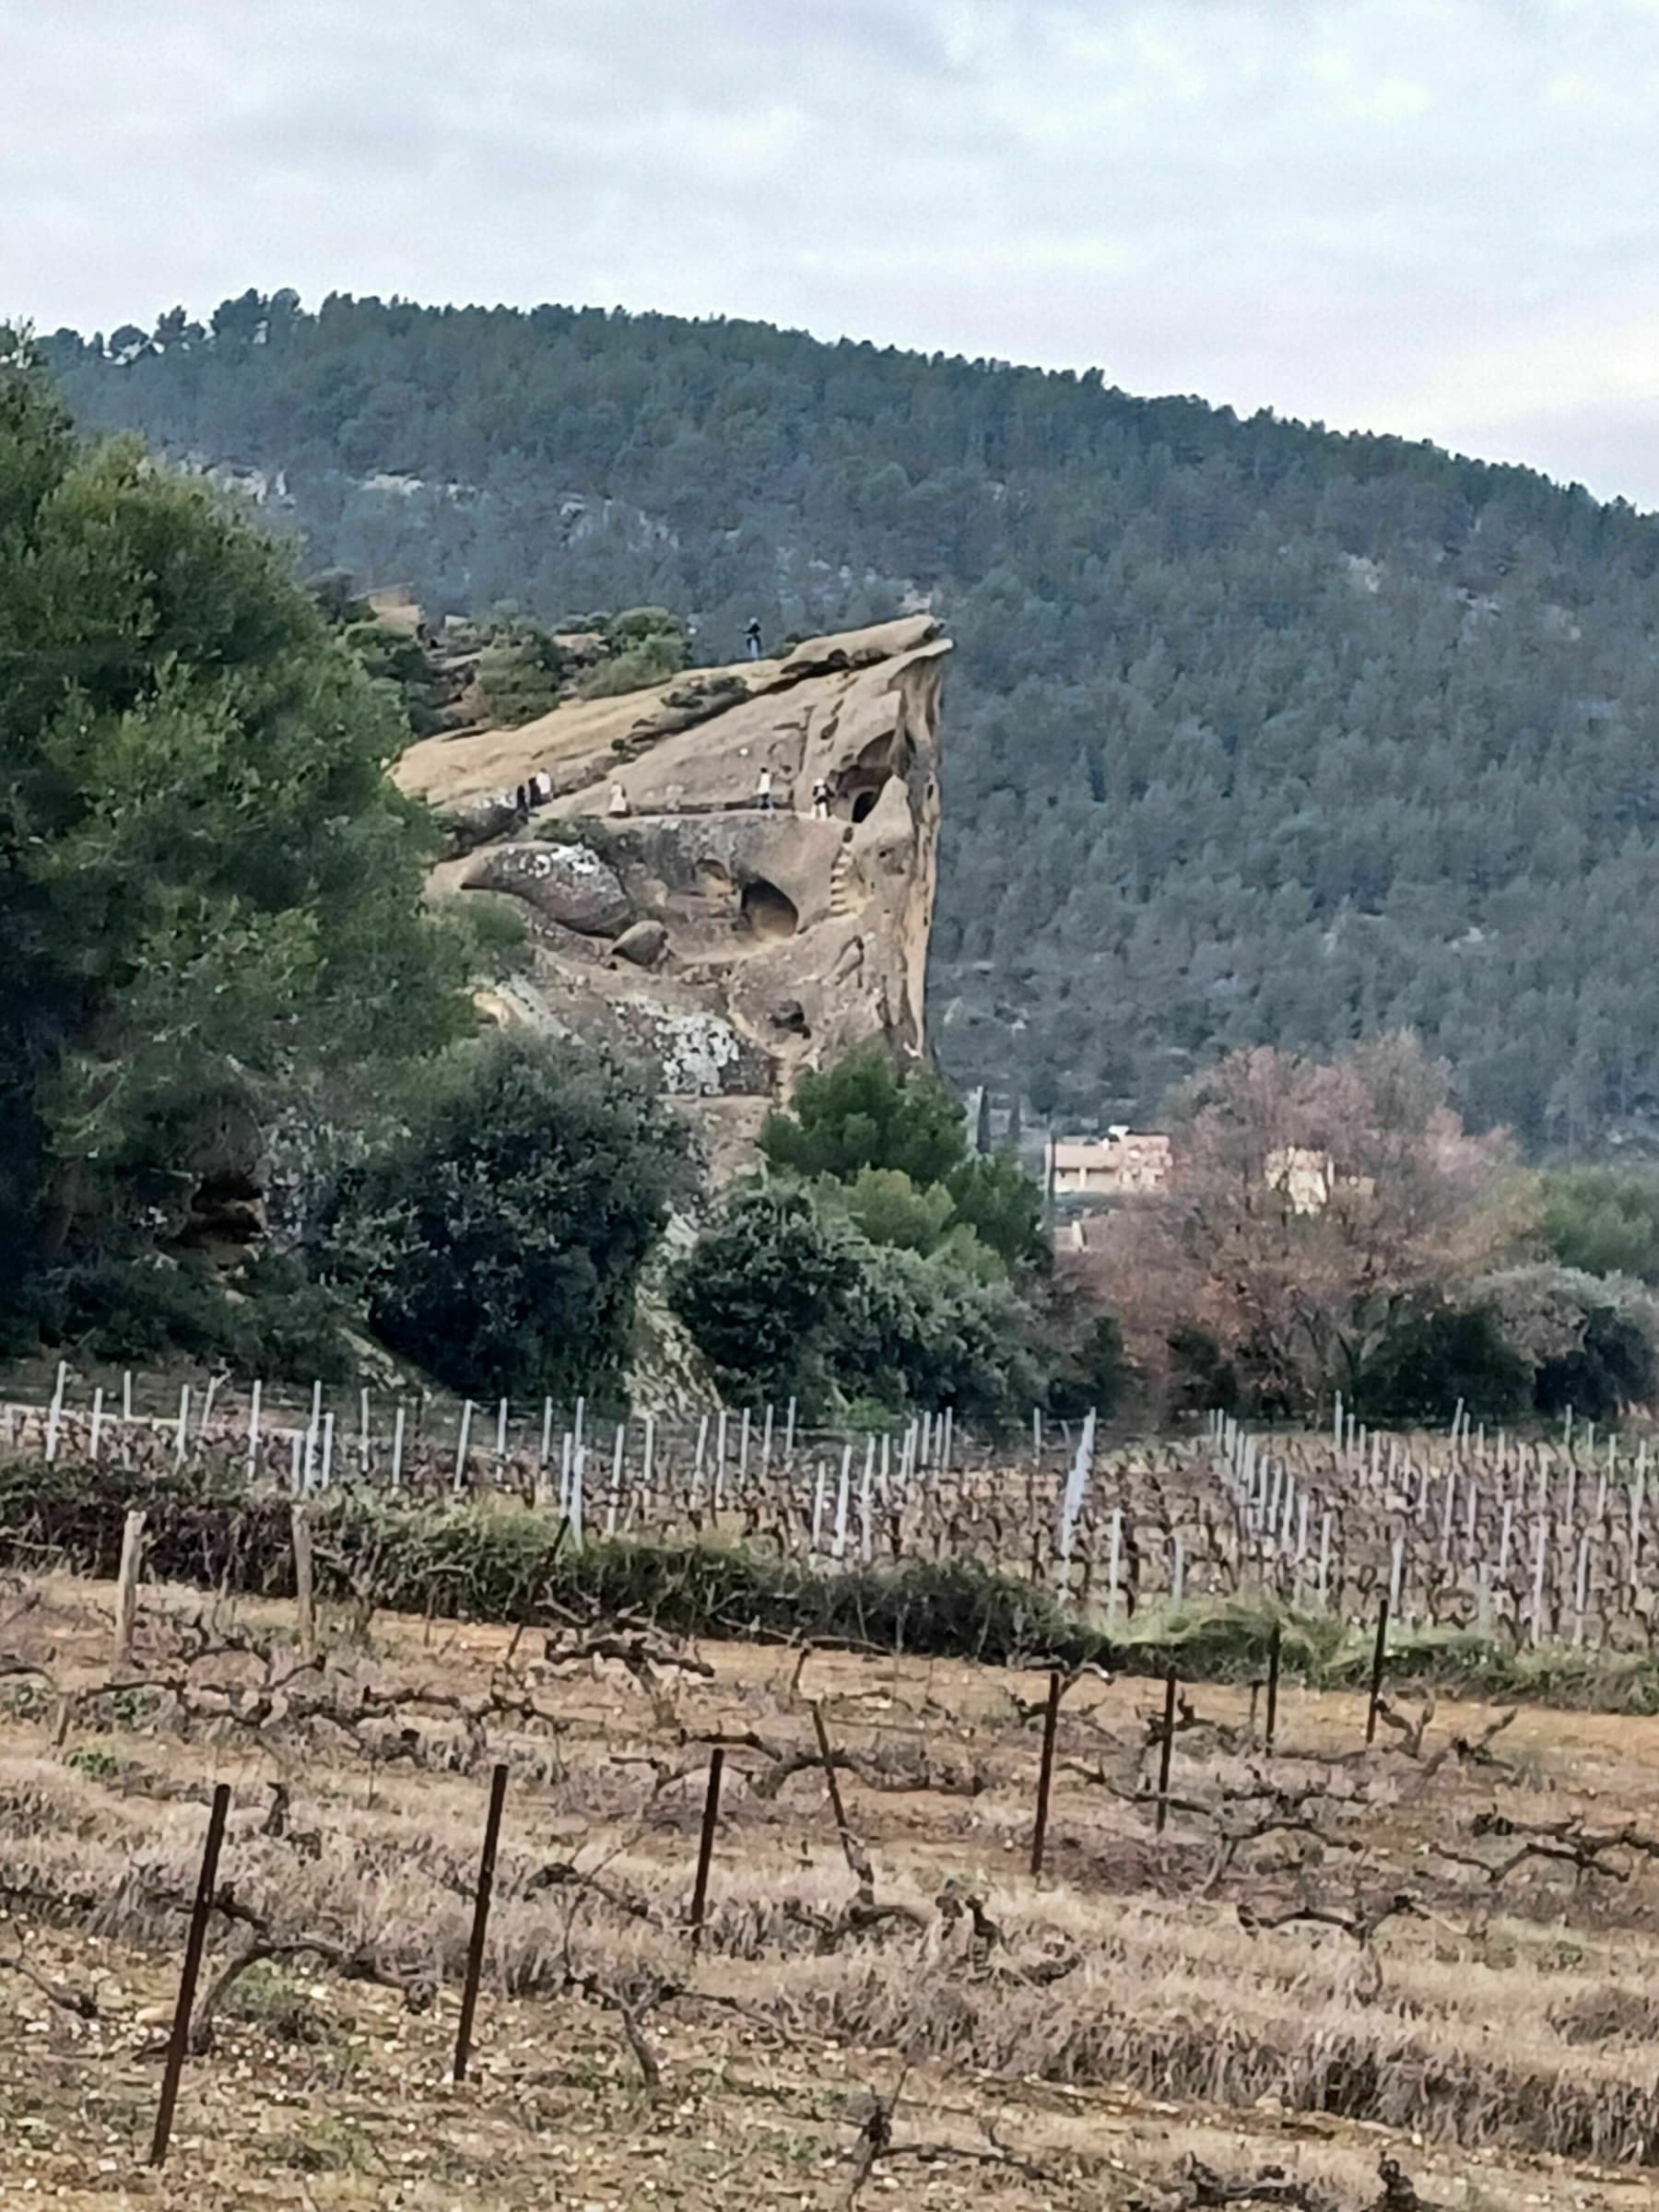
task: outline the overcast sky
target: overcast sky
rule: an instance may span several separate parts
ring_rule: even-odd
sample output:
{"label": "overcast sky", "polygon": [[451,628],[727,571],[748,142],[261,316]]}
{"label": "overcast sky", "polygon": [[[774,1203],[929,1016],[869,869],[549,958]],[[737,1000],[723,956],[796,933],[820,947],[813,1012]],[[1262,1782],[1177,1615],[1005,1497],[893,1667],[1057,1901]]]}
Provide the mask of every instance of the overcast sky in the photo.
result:
{"label": "overcast sky", "polygon": [[1432,438],[1659,507],[1659,0],[0,0],[0,315],[106,330],[181,301],[198,313],[250,285],[530,304],[544,299],[746,315],[910,346],[1103,369],[1120,384]]}

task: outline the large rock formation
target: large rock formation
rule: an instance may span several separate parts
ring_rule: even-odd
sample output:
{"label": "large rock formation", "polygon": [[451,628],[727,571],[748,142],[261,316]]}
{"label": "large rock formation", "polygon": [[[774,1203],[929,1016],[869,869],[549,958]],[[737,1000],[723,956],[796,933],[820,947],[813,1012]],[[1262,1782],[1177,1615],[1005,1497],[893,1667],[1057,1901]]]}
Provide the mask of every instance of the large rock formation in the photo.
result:
{"label": "large rock formation", "polygon": [[[429,737],[400,761],[397,779],[462,827],[435,888],[505,893],[526,900],[534,915],[532,970],[497,997],[503,1017],[609,1039],[648,1057],[665,1090],[696,1104],[718,1169],[741,1159],[768,1105],[787,1096],[799,1073],[874,1037],[912,1057],[924,1051],[924,978],[935,890],[938,800],[938,695],[947,641],[932,617],[809,641],[781,659],[692,673],[624,698],[573,702],[520,728]],[[476,830],[535,774],[549,778],[555,796],[501,839],[471,849]]]}

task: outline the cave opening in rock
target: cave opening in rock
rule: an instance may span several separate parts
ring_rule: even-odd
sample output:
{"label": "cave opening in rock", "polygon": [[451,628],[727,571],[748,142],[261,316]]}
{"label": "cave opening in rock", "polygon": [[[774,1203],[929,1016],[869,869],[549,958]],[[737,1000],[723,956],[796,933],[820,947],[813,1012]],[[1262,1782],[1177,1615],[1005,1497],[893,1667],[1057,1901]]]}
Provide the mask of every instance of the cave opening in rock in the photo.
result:
{"label": "cave opening in rock", "polygon": [[798,925],[798,912],[793,900],[776,886],[763,878],[756,878],[746,885],[742,892],[741,906],[744,917],[753,934],[759,937],[776,938],[794,935]]}
{"label": "cave opening in rock", "polygon": [[838,780],[835,811],[844,818],[859,824],[868,818],[894,771],[890,739],[884,737],[863,748],[847,771]]}

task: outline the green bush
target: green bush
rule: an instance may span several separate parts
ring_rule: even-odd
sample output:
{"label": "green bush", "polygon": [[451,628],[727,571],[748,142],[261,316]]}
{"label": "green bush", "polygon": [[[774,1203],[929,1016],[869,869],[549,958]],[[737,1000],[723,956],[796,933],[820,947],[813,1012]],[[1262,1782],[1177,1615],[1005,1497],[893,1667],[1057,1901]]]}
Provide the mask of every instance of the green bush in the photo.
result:
{"label": "green bush", "polygon": [[404,634],[370,617],[353,621],[343,630],[344,641],[370,674],[393,687],[414,738],[431,735],[442,725],[437,673],[428,651],[419,640]]}
{"label": "green bush", "polygon": [[319,1264],[362,1300],[375,1334],[454,1390],[471,1396],[615,1394],[629,1353],[637,1278],[663,1226],[684,1135],[632,1077],[571,1046],[502,1036],[451,1054],[391,1140],[343,1180],[318,1237]]}
{"label": "green bush", "polygon": [[1489,1309],[1503,1337],[1535,1370],[1533,1402],[1538,1411],[1554,1416],[1571,1407],[1586,1418],[1606,1419],[1630,1405],[1650,1403],[1659,1388],[1659,1300],[1642,1285],[1628,1277],[1594,1276],[1579,1269],[1539,1264],[1509,1268],[1487,1277],[1475,1287],[1479,1301]]}
{"label": "green bush", "polygon": [[624,610],[604,623],[605,634],[613,652],[620,653],[665,640],[684,655],[688,636],[684,622],[665,607],[646,606]]}
{"label": "green bush", "polygon": [[1060,1358],[1047,1388],[1047,1410],[1060,1419],[1078,1419],[1091,1410],[1108,1420],[1120,1409],[1135,1378],[1127,1355],[1120,1323],[1111,1314],[1097,1314],[1090,1322],[1078,1346]]}
{"label": "green bush", "polygon": [[1535,1377],[1532,1364],[1507,1341],[1490,1311],[1478,1307],[1433,1312],[1408,1319],[1390,1333],[1360,1371],[1354,1388],[1354,1409],[1368,1422],[1402,1423],[1450,1421],[1460,1404],[1468,1418],[1496,1422],[1513,1419],[1532,1407]]}
{"label": "green bush", "polygon": [[[794,1641],[804,1636],[1003,1664],[1032,1659],[1071,1664],[1110,1656],[1107,1639],[1024,1584],[958,1563],[919,1562],[820,1576],[802,1563],[718,1543],[604,1541],[575,1548],[562,1542],[555,1517],[499,1500],[432,1508],[342,1493],[328,1500],[317,1544],[319,1594],[327,1602],[351,1596],[337,1562],[372,1560],[375,1594],[382,1608],[491,1622],[550,1623],[575,1608],[645,1619],[670,1635]],[[287,1499],[250,1495],[236,1478],[204,1479],[189,1468],[156,1479],[109,1466],[88,1472],[0,1465],[0,1562],[13,1541],[51,1547],[89,1573],[115,1572],[126,1510],[139,1504],[147,1511],[147,1560],[159,1578],[267,1596],[292,1596],[292,1545]]]}
{"label": "green bush", "polygon": [[853,1400],[875,1401],[891,1409],[954,1407],[962,1417],[993,1421],[1023,1410],[1042,1394],[1042,1378],[1029,1347],[1030,1317],[1006,1285],[980,1283],[954,1265],[947,1253],[931,1259],[913,1250],[872,1242],[849,1221],[799,1190],[742,1192],[669,1277],[669,1298],[727,1394],[739,1404],[795,1396],[814,1414]]}
{"label": "green bush", "polygon": [[539,626],[517,620],[505,620],[497,623],[479,657],[477,678],[489,717],[502,727],[515,727],[552,711],[563,695],[568,670],[565,656],[552,636]]}
{"label": "green bush", "polygon": [[1539,1412],[1556,1417],[1571,1408],[1582,1418],[1598,1420],[1613,1418],[1630,1406],[1652,1404],[1659,1384],[1659,1369],[1652,1321],[1610,1300],[1592,1305],[1585,1313],[1582,1340],[1573,1350],[1539,1367],[1535,1384],[1535,1404]]}
{"label": "green bush", "polygon": [[988,1424],[1021,1415],[1043,1395],[1044,1382],[1028,1346],[1028,1317],[1006,1285],[974,1282],[943,1258],[930,1260],[912,1251],[866,1243],[862,1254],[859,1277],[836,1326],[829,1357],[841,1390],[877,1397],[897,1411],[912,1405],[935,1409],[949,1406],[963,1418]]}
{"label": "green bush", "polygon": [[50,1347],[69,1347],[98,1360],[132,1366],[176,1351],[248,1377],[300,1381],[346,1382],[355,1372],[355,1361],[343,1333],[340,1299],[311,1277],[302,1261],[289,1255],[256,1255],[233,1275],[223,1276],[206,1264],[142,1253],[73,1263],[41,1277],[32,1294],[32,1324],[41,1340]]}
{"label": "green bush", "polygon": [[688,663],[684,640],[664,633],[648,638],[598,663],[580,682],[580,696],[591,700],[618,696],[661,683],[682,672]]}
{"label": "green bush", "polygon": [[850,1184],[866,1169],[898,1171],[921,1190],[943,1182],[968,1157],[966,1132],[958,1104],[945,1083],[928,1069],[900,1068],[882,1047],[872,1044],[849,1054],[831,1067],[802,1076],[790,1112],[770,1113],[760,1134],[761,1150],[771,1165],[808,1182],[824,1176]]}
{"label": "green bush", "polygon": [[823,1220],[804,1193],[770,1191],[739,1194],[729,1202],[719,1222],[670,1271],[667,1295],[727,1397],[741,1405],[796,1396],[809,1412],[820,1411],[830,1394],[839,1321],[858,1277],[858,1249],[851,1232]]}

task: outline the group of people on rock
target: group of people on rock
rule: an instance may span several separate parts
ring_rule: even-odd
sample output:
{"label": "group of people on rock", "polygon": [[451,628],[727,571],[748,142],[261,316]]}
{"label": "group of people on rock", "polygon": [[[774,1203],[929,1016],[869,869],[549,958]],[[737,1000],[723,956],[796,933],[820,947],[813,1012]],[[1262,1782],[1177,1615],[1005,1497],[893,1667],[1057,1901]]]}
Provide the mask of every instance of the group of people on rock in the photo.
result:
{"label": "group of people on rock", "polygon": [[[772,812],[777,805],[773,771],[770,763],[763,763],[758,771],[750,803],[756,811]],[[607,818],[621,818],[629,816],[633,809],[625,785],[618,778],[611,782],[606,808]],[[830,813],[830,790],[828,782],[821,777],[815,781],[812,789],[812,812],[815,819],[829,819]]]}
{"label": "group of people on rock", "polygon": [[515,811],[521,821],[527,820],[531,813],[550,801],[553,795],[552,779],[546,771],[536,771],[516,786],[512,799]]}

